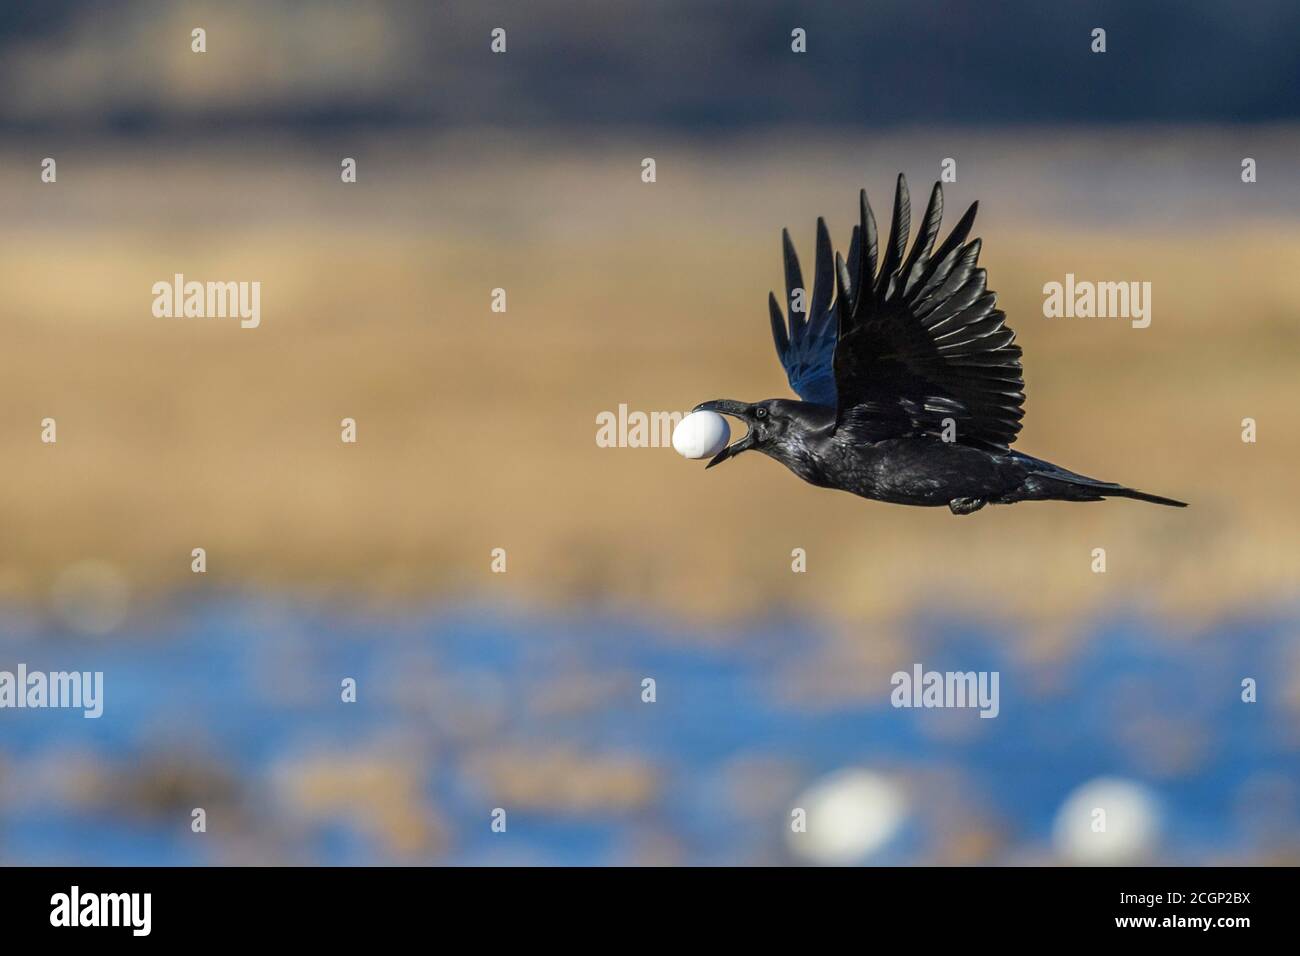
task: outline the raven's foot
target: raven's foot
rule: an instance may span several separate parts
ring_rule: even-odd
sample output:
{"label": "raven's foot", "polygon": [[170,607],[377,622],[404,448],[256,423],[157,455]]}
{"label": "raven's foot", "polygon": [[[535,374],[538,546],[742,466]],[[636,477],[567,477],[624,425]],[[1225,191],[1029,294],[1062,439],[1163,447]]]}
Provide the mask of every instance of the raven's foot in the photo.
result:
{"label": "raven's foot", "polygon": [[949,501],[949,506],[952,513],[956,515],[965,515],[973,513],[984,507],[986,503],[985,499],[975,498],[955,498]]}

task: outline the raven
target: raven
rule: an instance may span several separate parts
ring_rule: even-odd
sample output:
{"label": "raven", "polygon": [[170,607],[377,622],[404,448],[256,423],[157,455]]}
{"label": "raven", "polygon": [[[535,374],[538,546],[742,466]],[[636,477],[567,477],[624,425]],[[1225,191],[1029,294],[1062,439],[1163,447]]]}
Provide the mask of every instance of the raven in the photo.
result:
{"label": "raven", "polygon": [[818,218],[813,292],[807,300],[799,261],[787,230],[782,231],[789,323],[773,293],[769,297],[771,324],[777,354],[800,401],[774,398],[752,404],[729,400],[706,401],[694,409],[731,415],[747,423],[748,433],[712,457],[709,468],[750,449],[777,460],[810,484],[889,503],[949,507],[954,514],[970,514],[987,505],[1033,500],[1096,501],[1116,496],[1182,508],[1186,503],[1094,479],[1010,449],[1021,426],[1024,399],[1021,352],[978,263],[981,239],[967,241],[979,203],[972,204],[945,240],[935,249],[942,215],[942,186],[935,183],[917,238],[908,251],[912,209],[905,178],[899,174],[889,237],[879,262],[877,226],[864,189],[860,194],[859,221],[852,234],[847,261],[833,249],[824,219]]}

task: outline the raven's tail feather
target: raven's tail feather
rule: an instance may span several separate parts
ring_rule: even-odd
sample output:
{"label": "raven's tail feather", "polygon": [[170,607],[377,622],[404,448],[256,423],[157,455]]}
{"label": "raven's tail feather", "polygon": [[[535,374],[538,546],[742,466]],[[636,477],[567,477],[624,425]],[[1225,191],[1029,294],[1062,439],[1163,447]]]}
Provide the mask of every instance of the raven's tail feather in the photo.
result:
{"label": "raven's tail feather", "polygon": [[1059,500],[1094,501],[1109,497],[1123,497],[1171,507],[1188,507],[1187,502],[1139,491],[1116,483],[1097,480],[1068,470],[1048,462],[1013,451],[1013,456],[1031,469],[1025,490],[1032,492],[1026,497],[1040,497]]}
{"label": "raven's tail feather", "polygon": [[1187,503],[1174,499],[1151,494],[1125,487],[1120,487],[1114,489],[1101,491],[1102,497],[1124,497],[1156,504],[1175,507],[1188,507]]}

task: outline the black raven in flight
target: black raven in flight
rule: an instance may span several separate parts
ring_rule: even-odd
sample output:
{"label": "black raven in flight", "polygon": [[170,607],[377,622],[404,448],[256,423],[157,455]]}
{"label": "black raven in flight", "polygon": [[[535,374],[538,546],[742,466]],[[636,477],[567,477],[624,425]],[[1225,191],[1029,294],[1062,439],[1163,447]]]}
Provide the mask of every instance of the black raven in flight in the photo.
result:
{"label": "black raven in flight", "polygon": [[860,195],[860,221],[853,231],[847,264],[833,249],[824,220],[818,219],[813,292],[806,300],[800,264],[787,231],[783,234],[789,325],[774,295],[769,298],[773,338],[790,385],[803,401],[772,399],[752,404],[729,400],[708,401],[695,408],[733,416],[747,423],[748,434],[716,454],[708,468],[751,448],[777,460],[807,482],[886,502],[922,506],[947,505],[954,514],[969,514],[987,505],[1033,500],[1095,501],[1117,496],[1183,508],[1185,503],[1088,477],[1009,449],[1021,427],[1024,400],[1021,353],[977,262],[982,241],[968,240],[978,205],[974,203],[936,250],[942,210],[942,186],[936,182],[916,240],[908,251],[911,213],[906,180],[899,175],[889,238],[879,263],[877,227],[864,190]]}

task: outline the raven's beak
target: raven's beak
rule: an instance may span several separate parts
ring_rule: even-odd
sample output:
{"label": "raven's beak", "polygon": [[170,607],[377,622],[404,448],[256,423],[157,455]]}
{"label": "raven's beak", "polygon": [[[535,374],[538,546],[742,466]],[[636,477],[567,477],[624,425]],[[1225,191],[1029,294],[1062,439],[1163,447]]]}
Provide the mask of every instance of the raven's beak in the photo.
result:
{"label": "raven's beak", "polygon": [[742,452],[751,448],[753,444],[753,438],[751,433],[747,433],[742,439],[726,447],[713,457],[706,466],[706,470]]}
{"label": "raven's beak", "polygon": [[[692,411],[710,411],[739,418],[749,424],[752,406],[732,400],[714,400],[697,405]],[[713,457],[706,466],[706,470],[752,447],[754,443],[752,429],[744,437],[721,450],[718,454]]]}

